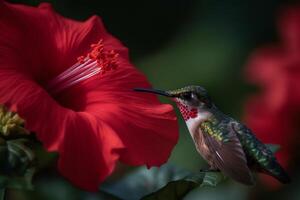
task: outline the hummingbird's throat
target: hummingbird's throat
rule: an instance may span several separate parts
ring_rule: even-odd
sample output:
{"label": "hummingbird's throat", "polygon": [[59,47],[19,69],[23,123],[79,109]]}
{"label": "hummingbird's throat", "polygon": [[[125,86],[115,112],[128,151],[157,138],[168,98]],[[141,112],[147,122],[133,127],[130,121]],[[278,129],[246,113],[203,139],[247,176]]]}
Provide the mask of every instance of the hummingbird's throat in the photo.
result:
{"label": "hummingbird's throat", "polygon": [[198,114],[198,110],[195,108],[191,108],[183,104],[179,101],[175,100],[176,103],[185,121],[186,121],[192,118],[196,118]]}

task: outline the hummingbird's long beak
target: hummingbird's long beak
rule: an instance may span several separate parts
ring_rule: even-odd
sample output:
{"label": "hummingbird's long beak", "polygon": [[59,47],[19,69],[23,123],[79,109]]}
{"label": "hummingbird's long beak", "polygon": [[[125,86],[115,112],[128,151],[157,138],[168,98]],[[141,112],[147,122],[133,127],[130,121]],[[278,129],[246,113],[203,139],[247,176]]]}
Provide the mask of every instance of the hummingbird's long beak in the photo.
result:
{"label": "hummingbird's long beak", "polygon": [[156,89],[146,88],[135,88],[132,90],[139,92],[153,93],[156,94],[168,97],[173,97],[175,96],[171,94],[166,91]]}

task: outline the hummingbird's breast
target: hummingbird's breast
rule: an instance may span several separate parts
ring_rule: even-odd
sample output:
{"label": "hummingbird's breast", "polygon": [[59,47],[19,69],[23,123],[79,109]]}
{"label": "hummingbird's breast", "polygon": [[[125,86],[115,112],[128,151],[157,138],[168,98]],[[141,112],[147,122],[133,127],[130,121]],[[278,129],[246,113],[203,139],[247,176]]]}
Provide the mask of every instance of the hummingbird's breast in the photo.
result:
{"label": "hummingbird's breast", "polygon": [[200,128],[200,124],[205,121],[212,117],[212,113],[211,113],[207,111],[199,111],[197,117],[195,118],[191,118],[186,121],[187,126],[193,140],[195,144],[196,148],[199,153],[210,165],[214,164],[209,161],[213,160],[211,158],[211,154],[208,145],[205,143],[204,136]]}
{"label": "hummingbird's breast", "polygon": [[190,133],[193,138],[195,133],[196,134],[198,131],[201,123],[208,120],[210,118],[211,118],[212,115],[213,114],[207,111],[202,111],[198,110],[197,115],[195,118],[190,118],[187,120],[186,121],[187,126]]}

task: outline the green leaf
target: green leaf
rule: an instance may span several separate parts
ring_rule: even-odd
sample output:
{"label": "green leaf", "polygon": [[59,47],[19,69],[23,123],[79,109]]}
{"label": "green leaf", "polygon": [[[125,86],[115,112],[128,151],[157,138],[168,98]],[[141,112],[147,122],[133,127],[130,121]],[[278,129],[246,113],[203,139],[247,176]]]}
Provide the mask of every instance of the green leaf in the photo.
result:
{"label": "green leaf", "polygon": [[[123,200],[108,193],[102,192],[89,192],[85,191],[73,186],[72,184],[61,176],[50,176],[50,177],[38,179],[38,177],[35,181],[35,189],[36,190],[27,192],[29,191],[22,192],[24,197],[25,196],[24,200],[38,199],[47,200],[89,200]],[[37,198],[33,198],[33,196],[35,197]]]}
{"label": "green leaf", "polygon": [[7,143],[2,143],[0,147],[0,157],[1,161],[0,168],[0,187],[3,188],[20,189],[31,190],[33,189],[32,180],[35,170],[34,162],[35,158],[34,153],[27,145],[28,140],[24,139],[19,139],[15,140],[10,140],[5,142]]}
{"label": "green leaf", "polygon": [[226,179],[225,178],[223,174],[219,172],[206,172],[208,173],[203,173],[191,174],[183,179],[178,180],[169,182],[167,185],[157,191],[150,194],[142,198],[141,200],[162,200],[166,199],[171,200],[178,200],[182,199],[192,190],[200,186],[201,187],[207,186],[214,187],[222,181]]}
{"label": "green leaf", "polygon": [[177,200],[181,199],[188,193],[192,190],[200,186],[215,186],[223,180],[224,180],[224,176],[219,172],[197,173],[193,173],[170,164],[166,164],[159,168],[151,168],[150,170],[145,168],[141,168],[119,180],[115,183],[105,184],[100,189],[101,191],[105,191],[118,197],[125,200],[162,200],[166,199],[171,200]]}
{"label": "green leaf", "polygon": [[189,171],[180,168],[170,164],[166,164],[159,168],[155,167],[148,169],[146,167],[142,167],[134,171],[115,182],[106,183],[101,186],[100,190],[107,192],[126,200],[136,200],[140,199],[144,196],[158,190],[164,186],[169,182],[179,180],[191,174]]}
{"label": "green leaf", "polygon": [[16,139],[18,140],[13,140],[7,141],[7,146],[9,154],[8,155],[8,162],[10,166],[10,168],[14,170],[14,172],[18,174],[19,175],[24,175],[28,172],[26,170],[32,166],[34,162],[35,156],[33,151],[28,147],[27,146],[28,140],[24,139]]}
{"label": "green leaf", "polygon": [[199,184],[196,182],[184,180],[177,180],[179,181],[174,181],[170,182],[164,187],[158,191],[150,194],[142,198],[142,200],[166,200],[164,199],[172,200],[176,200],[181,199],[189,192],[198,186]]}
{"label": "green leaf", "polygon": [[111,200],[124,200],[120,198],[115,196],[114,195],[104,191],[100,191],[97,193],[97,197],[100,199]]}
{"label": "green leaf", "polygon": [[199,186],[203,181],[204,175],[204,173],[201,173],[197,174],[192,174],[188,176],[183,179],[178,180],[169,182],[168,184],[157,191],[150,194],[142,198],[141,200],[162,200],[166,199],[171,200],[176,200],[183,199],[184,196],[192,190]]}
{"label": "green leaf", "polygon": [[25,175],[23,176],[15,176],[11,177],[11,176],[0,175],[0,188],[18,189],[31,190],[35,189],[32,183],[32,178],[35,170],[33,168],[27,170]]}
{"label": "green leaf", "polygon": [[277,153],[275,152],[279,151],[280,147],[280,145],[276,144],[266,144],[266,145],[272,152],[273,153]]}
{"label": "green leaf", "polygon": [[206,172],[204,176],[204,177],[203,181],[200,186],[202,187],[207,186],[215,187],[216,186],[221,182],[225,180],[227,178],[220,172]]}

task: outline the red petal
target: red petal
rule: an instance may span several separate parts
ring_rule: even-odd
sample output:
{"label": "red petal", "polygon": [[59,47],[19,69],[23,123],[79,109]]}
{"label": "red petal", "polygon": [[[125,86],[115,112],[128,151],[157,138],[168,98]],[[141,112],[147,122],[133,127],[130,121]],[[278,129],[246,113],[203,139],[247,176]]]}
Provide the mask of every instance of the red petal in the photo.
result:
{"label": "red petal", "polygon": [[300,50],[300,6],[294,6],[292,7],[288,7],[284,9],[279,20],[279,30],[282,36],[283,42],[287,47],[288,50],[290,50],[290,53],[295,53],[299,54]]}
{"label": "red petal", "polygon": [[37,8],[15,4],[4,3],[0,5],[0,29],[6,31],[1,31],[0,36],[0,51],[1,59],[15,63],[17,70],[24,73],[38,82],[44,84],[50,79],[76,63],[78,57],[86,53],[92,43],[96,43],[101,39],[105,40],[106,45],[120,54],[124,56],[126,53],[126,48],[116,41],[111,45],[111,40],[115,41],[106,31],[99,17],[94,16],[85,22],[80,22],[68,19],[61,16],[53,11],[50,4],[44,3]]}
{"label": "red petal", "polygon": [[8,71],[0,70],[0,103],[4,103],[14,109],[26,122],[26,129],[36,132],[38,137],[43,143],[46,148],[51,151],[59,151],[60,154],[59,165],[61,172],[76,185],[84,189],[89,190],[96,191],[99,185],[114,169],[116,160],[119,158],[119,152],[124,146],[116,134],[111,128],[88,113],[79,113],[62,107],[53,100],[46,92],[33,82],[25,78],[21,75],[13,71]]}
{"label": "red petal", "polygon": [[[166,161],[178,138],[178,130],[176,118],[170,105],[162,105],[155,96],[136,93],[131,90],[135,87],[149,87],[146,78],[133,67],[128,61],[127,49],[121,43],[106,32],[99,18],[93,17],[86,22],[78,22],[63,18],[54,12],[48,4],[42,4],[38,9],[20,5],[13,5],[6,3],[0,3],[0,29],[5,31],[0,31],[0,103],[4,103],[17,111],[26,122],[26,128],[35,132],[48,150],[60,152],[59,167],[62,173],[75,184],[87,190],[96,190],[100,182],[111,173],[115,165],[116,160],[120,158],[124,162],[136,165],[147,164],[148,166],[159,165]],[[104,41],[105,48],[119,53],[118,68],[114,71],[100,76],[96,76],[69,89],[55,100],[41,87],[51,78],[75,63],[77,57],[86,52],[91,43],[97,42],[101,37]]]}
{"label": "red petal", "polygon": [[272,84],[282,77],[283,66],[287,64],[286,62],[285,53],[282,49],[273,47],[264,47],[266,48],[262,48],[257,51],[250,57],[249,62],[246,67],[246,78],[250,81],[254,83],[257,83],[264,87],[268,85]]}
{"label": "red petal", "polygon": [[[76,110],[80,110],[91,114],[107,124],[117,133],[126,147],[121,156],[122,161],[129,164],[136,165],[146,164],[149,166],[155,166],[163,164],[168,158],[174,145],[178,142],[178,127],[176,118],[171,105],[162,105],[155,95],[138,93],[132,90],[136,87],[150,87],[145,77],[139,72],[125,59],[120,59],[118,69],[99,78],[95,77],[70,89],[60,97],[60,102],[64,102],[67,107],[76,107]],[[76,94],[77,98],[73,98]]]}
{"label": "red petal", "polygon": [[[19,113],[26,121],[26,128],[33,131],[38,131],[40,139],[44,141],[44,145],[51,150],[56,150],[60,145],[60,143],[63,137],[65,119],[70,111],[60,106],[42,89],[35,83],[28,79],[24,76],[12,70],[8,70],[0,69],[0,103],[3,104],[4,103],[8,106]],[[45,123],[49,123],[49,126],[45,126]],[[52,123],[54,124],[52,127]]]}
{"label": "red petal", "polygon": [[277,155],[278,160],[282,163],[284,167],[292,166],[294,154],[294,149],[299,143],[297,139],[297,134],[299,131],[299,118],[298,120],[300,93],[300,63],[299,59],[300,49],[300,6],[296,7],[290,7],[283,12],[279,21],[279,28],[282,38],[282,43],[276,47],[269,47],[261,49],[254,54],[249,63],[246,70],[247,78],[251,81],[260,85],[262,89],[260,96],[252,98],[248,101],[246,108],[246,122],[263,142],[270,143],[280,144],[281,148]]}
{"label": "red petal", "polygon": [[97,191],[100,184],[109,174],[111,174],[119,157],[120,152],[124,146],[119,138],[114,131],[107,125],[90,114],[82,112],[83,113],[75,113],[69,119],[68,125],[65,133],[64,142],[60,151],[59,168],[63,175],[67,177],[72,182],[79,187],[88,190]]}

